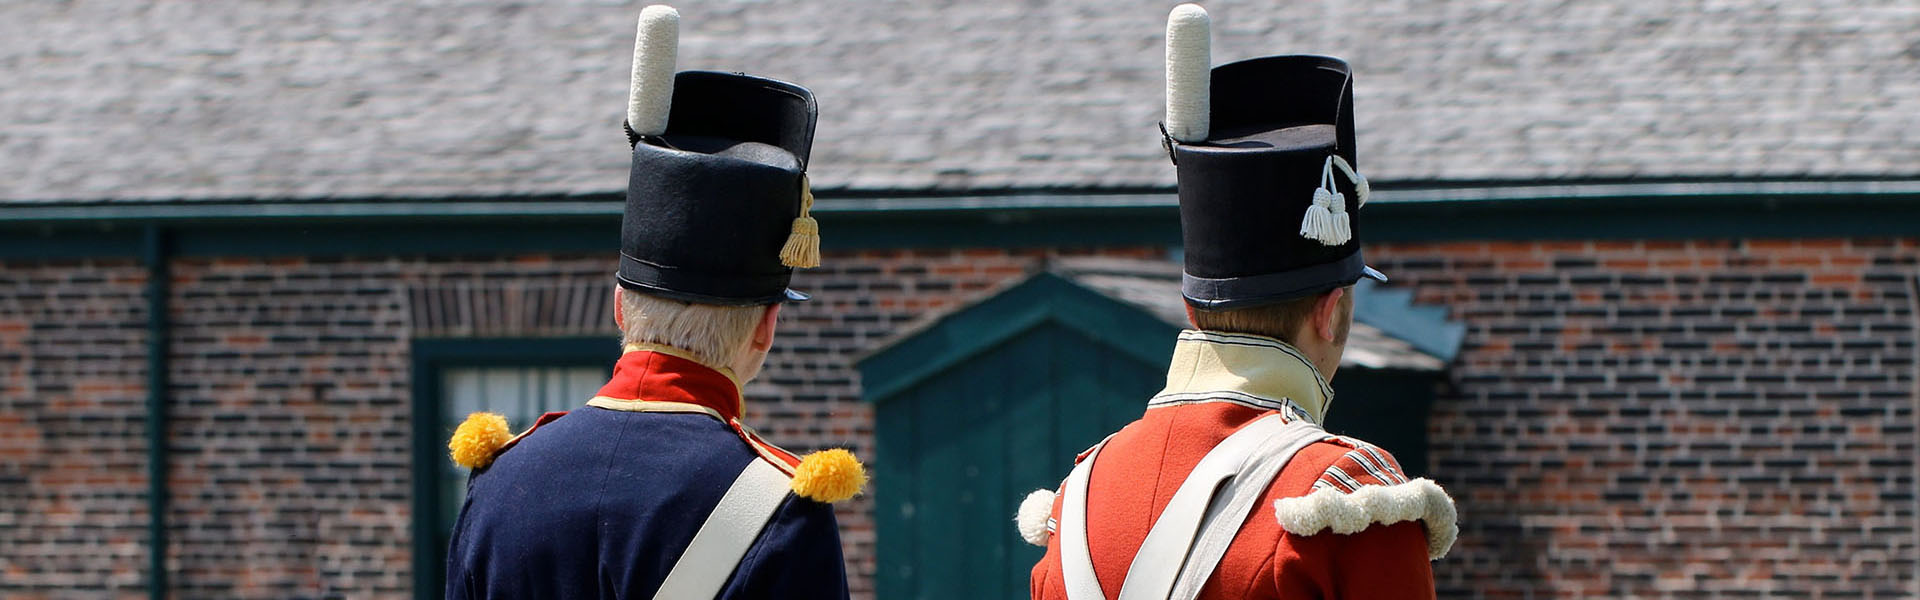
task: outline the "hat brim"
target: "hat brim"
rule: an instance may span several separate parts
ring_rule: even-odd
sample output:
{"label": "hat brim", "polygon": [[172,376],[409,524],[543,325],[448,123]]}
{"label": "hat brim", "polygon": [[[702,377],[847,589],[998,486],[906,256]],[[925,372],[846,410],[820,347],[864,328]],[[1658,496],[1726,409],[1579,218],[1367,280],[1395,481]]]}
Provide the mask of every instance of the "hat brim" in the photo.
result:
{"label": "hat brim", "polygon": [[1381,282],[1389,280],[1385,274],[1365,264],[1360,252],[1356,251],[1337,261],[1311,265],[1281,272],[1221,278],[1199,277],[1183,270],[1181,282],[1182,296],[1194,307],[1210,310],[1224,310],[1270,304],[1327,292],[1332,289],[1354,285],[1358,280],[1369,279]]}
{"label": "hat brim", "polygon": [[[784,290],[784,302],[805,302],[811,300],[811,295],[793,289],[789,288]],[[1384,276],[1380,276],[1380,280],[1385,281]]]}

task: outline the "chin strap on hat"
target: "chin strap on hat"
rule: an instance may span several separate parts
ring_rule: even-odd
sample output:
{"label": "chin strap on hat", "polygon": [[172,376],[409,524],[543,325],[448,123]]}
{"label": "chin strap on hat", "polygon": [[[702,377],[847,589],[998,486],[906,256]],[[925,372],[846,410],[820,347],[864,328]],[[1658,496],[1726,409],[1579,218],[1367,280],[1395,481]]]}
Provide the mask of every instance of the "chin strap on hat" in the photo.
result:
{"label": "chin strap on hat", "polygon": [[784,265],[797,268],[812,268],[820,265],[820,239],[817,221],[809,215],[814,199],[807,176],[803,174],[801,178],[801,202],[799,216],[793,220],[789,237],[780,253],[780,257]]}
{"label": "chin strap on hat", "polygon": [[1325,245],[1342,245],[1351,238],[1350,220],[1345,210],[1344,196],[1335,189],[1332,178],[1334,156],[1330,156],[1324,164],[1320,187],[1314,190],[1311,204],[1306,210],[1300,229],[1300,236],[1318,241]]}

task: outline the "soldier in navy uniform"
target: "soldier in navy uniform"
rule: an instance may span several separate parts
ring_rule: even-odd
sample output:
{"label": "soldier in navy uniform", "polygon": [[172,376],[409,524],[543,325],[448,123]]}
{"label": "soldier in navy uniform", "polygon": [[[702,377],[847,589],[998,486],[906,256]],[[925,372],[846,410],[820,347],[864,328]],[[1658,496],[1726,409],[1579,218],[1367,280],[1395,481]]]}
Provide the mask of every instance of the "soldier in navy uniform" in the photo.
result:
{"label": "soldier in navy uniform", "polygon": [[1319,427],[1335,397],[1330,382],[1340,363],[1352,317],[1352,285],[1362,278],[1386,279],[1362,259],[1360,210],[1371,190],[1356,169],[1351,67],[1339,59],[1320,56],[1267,56],[1210,68],[1209,18],[1198,5],[1175,7],[1168,24],[1166,146],[1176,165],[1185,254],[1182,290],[1194,328],[1179,334],[1164,390],[1146,401],[1143,416],[1081,455],[1058,492],[1037,490],[1022,505],[1017,520],[1022,537],[1048,550],[1032,572],[1031,595],[1038,600],[1176,599],[1431,598],[1436,594],[1429,562],[1447,553],[1456,535],[1455,508],[1448,495],[1430,480],[1408,477],[1389,453],[1366,442],[1330,433]]}
{"label": "soldier in navy uniform", "polygon": [[642,11],[626,130],[633,153],[615,292],[625,346],[611,380],[579,410],[544,415],[529,430],[512,437],[500,415],[477,413],[459,428],[449,445],[455,461],[472,469],[466,502],[452,532],[444,589],[447,598],[846,598],[848,594],[836,519],[830,503],[855,495],[866,480],[860,464],[845,450],[828,450],[800,459],[763,441],[742,423],[742,386],[758,372],[771,345],[781,303],[808,299],[788,286],[793,268],[818,265],[818,233],[805,174],[816,113],[811,92],[793,84],[736,73],[676,71],[678,12],[656,5]]}

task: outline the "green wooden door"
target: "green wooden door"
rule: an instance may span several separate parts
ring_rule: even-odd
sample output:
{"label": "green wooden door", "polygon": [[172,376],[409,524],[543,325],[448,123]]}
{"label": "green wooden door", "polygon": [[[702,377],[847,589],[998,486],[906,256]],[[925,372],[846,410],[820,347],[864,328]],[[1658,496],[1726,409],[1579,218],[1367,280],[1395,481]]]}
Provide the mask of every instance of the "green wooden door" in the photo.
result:
{"label": "green wooden door", "polygon": [[[1165,365],[1143,361],[1137,348],[1127,353],[1056,323],[1042,322],[882,400],[877,407],[874,494],[878,532],[878,598],[890,599],[1027,598],[1029,571],[1044,552],[1020,540],[1012,520],[1021,498],[1034,489],[1055,489],[1071,467],[1075,455],[1141,415],[1147,398],[1163,386]],[[1168,329],[1163,350],[1170,352],[1173,340]]]}

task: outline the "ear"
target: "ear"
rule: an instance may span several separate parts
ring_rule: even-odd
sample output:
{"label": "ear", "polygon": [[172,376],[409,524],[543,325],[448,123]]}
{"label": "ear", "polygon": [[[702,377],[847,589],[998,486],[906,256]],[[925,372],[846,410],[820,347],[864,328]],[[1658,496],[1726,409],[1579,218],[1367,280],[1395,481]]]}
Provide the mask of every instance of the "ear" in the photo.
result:
{"label": "ear", "polygon": [[1312,324],[1315,331],[1323,341],[1331,342],[1336,339],[1336,332],[1340,323],[1340,301],[1345,292],[1345,288],[1336,288],[1321,296],[1315,305]]}
{"label": "ear", "polygon": [[1190,326],[1195,329],[1199,329],[1194,307],[1190,304],[1183,302],[1181,302],[1186,312],[1187,318]]}
{"label": "ear", "polygon": [[625,332],[624,316],[622,308],[622,303],[624,291],[622,287],[616,284],[614,290],[613,316],[617,326],[621,331]]}
{"label": "ear", "polygon": [[775,334],[778,315],[781,309],[781,304],[776,303],[767,307],[755,329],[752,339],[752,349],[757,352],[767,351],[771,348]]}

